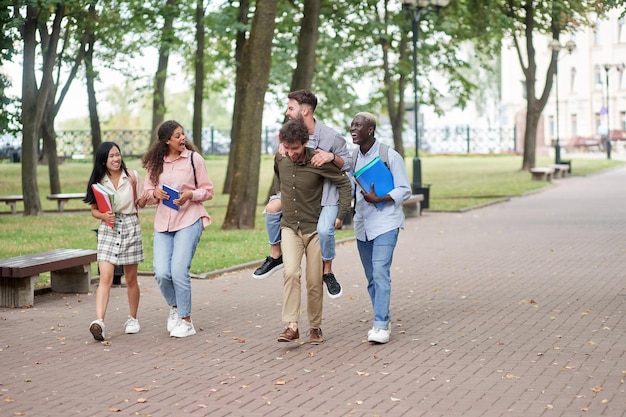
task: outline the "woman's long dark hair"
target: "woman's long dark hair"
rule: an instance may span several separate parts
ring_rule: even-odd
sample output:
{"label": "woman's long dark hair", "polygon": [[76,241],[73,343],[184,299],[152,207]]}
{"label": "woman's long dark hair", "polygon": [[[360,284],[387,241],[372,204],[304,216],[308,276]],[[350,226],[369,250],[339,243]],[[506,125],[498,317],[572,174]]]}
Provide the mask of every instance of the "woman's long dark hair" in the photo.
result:
{"label": "woman's long dark hair", "polygon": [[[92,184],[99,183],[109,171],[106,166],[110,150],[114,147],[121,153],[120,147],[115,142],[102,142],[95,151],[94,158],[94,166],[87,187],[86,196],[83,201],[89,204],[95,204],[96,200],[92,188]],[[130,176],[124,161],[122,157],[121,166],[122,171],[128,176]]]}
{"label": "woman's long dark hair", "polygon": [[[168,154],[168,146],[166,142],[171,138],[174,131],[178,128],[182,128],[181,124],[174,120],[169,120],[164,122],[157,128],[157,140],[153,142],[148,151],[142,156],[142,165],[146,170],[153,184],[158,184],[159,178],[163,170],[164,157]],[[185,144],[186,148],[199,153],[199,151],[193,143],[186,139]]]}

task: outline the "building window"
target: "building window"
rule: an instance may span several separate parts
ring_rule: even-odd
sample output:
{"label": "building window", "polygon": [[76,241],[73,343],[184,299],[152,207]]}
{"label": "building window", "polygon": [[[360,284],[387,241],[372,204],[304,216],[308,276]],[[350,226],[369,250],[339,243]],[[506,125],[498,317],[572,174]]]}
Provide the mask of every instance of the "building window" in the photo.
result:
{"label": "building window", "polygon": [[594,44],[595,46],[599,46],[601,44],[600,37],[600,26],[598,22],[596,22],[593,26]]}
{"label": "building window", "polygon": [[621,17],[618,21],[618,42],[621,43],[626,43],[626,19],[625,17]]}
{"label": "building window", "polygon": [[576,114],[572,114],[571,117],[571,121],[570,125],[571,131],[571,137],[574,138],[578,136],[577,129],[577,116]]}
{"label": "building window", "polygon": [[595,65],[594,69],[595,87],[597,89],[601,89],[602,87],[602,70],[600,66],[601,65]]}
{"label": "building window", "polygon": [[602,122],[604,118],[604,117],[601,113],[597,112],[599,113],[595,113],[595,118],[596,132],[599,133],[601,132],[601,128],[603,127],[603,123]]}
{"label": "building window", "polygon": [[621,129],[622,131],[626,131],[626,111],[621,111],[620,114],[620,121]]}
{"label": "building window", "polygon": [[570,92],[574,92],[575,83],[576,77],[576,72],[577,72],[575,67],[571,67],[570,74]]}

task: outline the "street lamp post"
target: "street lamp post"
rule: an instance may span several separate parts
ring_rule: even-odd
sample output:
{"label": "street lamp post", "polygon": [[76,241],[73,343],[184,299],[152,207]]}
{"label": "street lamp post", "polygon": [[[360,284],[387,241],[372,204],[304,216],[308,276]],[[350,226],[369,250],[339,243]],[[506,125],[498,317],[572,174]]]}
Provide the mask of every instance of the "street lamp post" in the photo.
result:
{"label": "street lamp post", "polygon": [[561,164],[560,130],[559,125],[559,97],[558,88],[559,84],[558,79],[558,55],[561,49],[565,48],[571,54],[576,47],[575,41],[569,40],[565,45],[561,45],[558,39],[552,39],[548,46],[552,53],[556,54],[555,65],[555,70],[554,74],[555,80],[555,87],[556,109],[556,131],[555,154],[555,164]]}
{"label": "street lamp post", "polygon": [[[419,118],[418,84],[417,67],[417,51],[419,35],[419,24],[422,18],[431,11],[437,12],[443,7],[447,6],[451,0],[401,0],[404,8],[410,13],[412,26],[413,60],[413,78],[414,100],[413,106],[414,114],[415,146],[415,157],[413,161],[413,178],[412,189],[414,194],[420,193],[422,188],[421,163],[419,156],[420,137]],[[428,202],[425,197],[423,206],[428,209]]]}
{"label": "street lamp post", "polygon": [[606,100],[606,109],[607,131],[606,145],[607,155],[607,159],[611,159],[611,133],[609,121],[609,70],[613,66],[609,64],[605,64],[604,66],[606,78],[606,93],[607,91]]}

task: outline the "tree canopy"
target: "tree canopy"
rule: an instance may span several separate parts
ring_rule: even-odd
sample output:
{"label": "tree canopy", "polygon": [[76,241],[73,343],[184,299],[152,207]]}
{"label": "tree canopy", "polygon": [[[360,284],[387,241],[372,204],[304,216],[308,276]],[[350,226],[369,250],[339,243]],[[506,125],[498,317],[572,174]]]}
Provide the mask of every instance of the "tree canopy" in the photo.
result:
{"label": "tree canopy", "polygon": [[[257,199],[258,179],[255,167],[259,156],[264,105],[272,101],[282,106],[288,91],[296,86],[309,86],[321,101],[316,115],[331,125],[346,126],[356,111],[365,109],[390,116],[396,147],[404,153],[401,137],[405,122],[405,97],[412,92],[411,18],[399,1],[381,0],[342,2],[323,0],[146,0],[3,1],[0,18],[4,30],[0,38],[0,63],[21,55],[23,68],[21,103],[16,110],[11,110],[12,101],[3,94],[0,103],[0,131],[6,131],[20,114],[23,145],[22,182],[27,215],[41,212],[36,181],[38,145],[42,135],[47,148],[54,147],[54,118],[67,90],[59,75],[68,73],[87,84],[92,116],[102,100],[96,97],[100,70],[115,70],[125,77],[126,82],[110,87],[105,99],[117,102],[115,117],[150,129],[165,118],[174,118],[194,128],[196,135],[201,122],[198,112],[209,112],[213,102],[222,112],[227,102],[232,109],[232,137],[229,174],[245,197],[235,195],[228,213],[246,212],[245,217],[229,218],[229,227],[251,227],[250,209],[239,210]],[[529,90],[524,143],[524,170],[534,166],[537,122],[549,95],[557,56],[553,54],[543,87],[536,86],[535,37],[548,35],[556,39],[589,24],[589,19],[621,5],[621,0],[590,0],[538,2],[527,0],[458,0],[439,10],[420,14],[418,56],[419,102],[437,107],[442,96],[453,97],[457,105],[463,107],[478,89],[499,82],[495,71],[503,40],[513,41]],[[186,91],[175,96],[166,87],[172,74],[185,81]],[[129,119],[130,104],[137,103],[144,114],[151,110],[152,116]],[[8,87],[8,79],[0,74],[0,92]],[[487,73],[479,79],[473,71],[479,65]],[[99,117],[92,117],[92,132],[99,123]],[[56,154],[51,149],[47,158],[54,160]],[[85,66],[76,65],[85,56]],[[242,188],[241,177],[250,190]]]}

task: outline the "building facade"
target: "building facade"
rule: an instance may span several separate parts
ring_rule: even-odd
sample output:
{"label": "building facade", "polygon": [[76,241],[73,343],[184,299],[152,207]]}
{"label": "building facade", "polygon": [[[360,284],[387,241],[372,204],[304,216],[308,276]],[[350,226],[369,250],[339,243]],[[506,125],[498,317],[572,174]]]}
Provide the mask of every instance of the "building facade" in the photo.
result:
{"label": "building facade", "polygon": [[[626,142],[626,17],[619,18],[621,11],[615,9],[605,18],[597,21],[593,27],[583,29],[573,34],[563,34],[560,39],[561,47],[558,57],[557,70],[549,99],[544,109],[537,137],[537,153],[552,152],[558,137],[561,146],[569,150],[603,149],[606,135],[610,129],[614,145],[623,147]],[[503,108],[507,123],[515,124],[519,131],[523,131],[526,111],[525,84],[516,51],[509,45],[505,45],[502,54],[502,92]],[[537,72],[536,97],[540,96],[545,85],[545,79],[552,52],[549,45],[552,38],[535,36],[534,43],[536,54]],[[576,47],[569,53],[566,47],[568,41],[573,41]]]}

